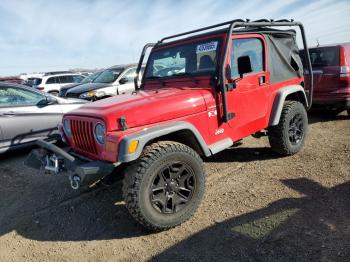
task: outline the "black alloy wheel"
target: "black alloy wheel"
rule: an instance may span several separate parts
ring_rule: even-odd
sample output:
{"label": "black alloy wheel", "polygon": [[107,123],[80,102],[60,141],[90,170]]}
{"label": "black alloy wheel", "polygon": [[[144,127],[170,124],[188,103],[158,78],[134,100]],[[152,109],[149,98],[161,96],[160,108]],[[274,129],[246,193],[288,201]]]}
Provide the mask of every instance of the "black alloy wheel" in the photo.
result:
{"label": "black alloy wheel", "polygon": [[196,180],[194,172],[186,163],[180,162],[173,162],[162,169],[155,177],[151,186],[150,193],[150,197],[153,207],[159,212],[164,214],[168,214],[175,213],[181,210],[189,203],[196,188]]}
{"label": "black alloy wheel", "polygon": [[289,131],[288,129],[289,135],[289,141],[290,141],[292,145],[296,145],[300,143],[302,141],[304,134],[304,121],[301,114],[297,114],[290,120],[289,127]]}

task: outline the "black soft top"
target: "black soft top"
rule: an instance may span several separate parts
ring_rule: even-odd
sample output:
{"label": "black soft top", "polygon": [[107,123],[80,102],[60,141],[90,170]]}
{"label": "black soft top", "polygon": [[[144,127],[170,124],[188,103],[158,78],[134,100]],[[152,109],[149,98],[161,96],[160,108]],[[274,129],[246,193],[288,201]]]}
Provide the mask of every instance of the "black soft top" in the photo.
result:
{"label": "black soft top", "polygon": [[273,83],[284,81],[290,79],[303,77],[303,67],[301,59],[299,53],[299,49],[296,40],[296,34],[295,30],[280,30],[268,28],[252,28],[243,32],[235,31],[233,33],[259,33],[263,35],[265,39],[267,44],[268,63],[268,69],[270,73],[270,82]]}
{"label": "black soft top", "polygon": [[[296,31],[291,29],[285,30],[280,30],[272,28],[260,27],[254,27],[252,28],[241,28],[233,30],[233,34],[250,34],[255,33],[263,35],[267,44],[267,66],[270,73],[270,83],[276,83],[290,79],[302,77],[303,75],[303,66],[299,54],[299,49],[296,42]],[[158,43],[157,46],[167,46],[165,45],[180,43],[186,40],[195,39],[210,35],[227,34],[227,28],[222,29],[216,30],[179,39],[173,41]]]}

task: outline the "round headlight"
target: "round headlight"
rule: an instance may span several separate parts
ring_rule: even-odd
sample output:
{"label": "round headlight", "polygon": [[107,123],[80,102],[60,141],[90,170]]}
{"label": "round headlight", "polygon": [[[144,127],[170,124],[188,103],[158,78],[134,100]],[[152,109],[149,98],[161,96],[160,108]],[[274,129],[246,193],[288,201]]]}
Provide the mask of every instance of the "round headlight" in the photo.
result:
{"label": "round headlight", "polygon": [[99,123],[95,126],[95,138],[98,143],[103,144],[105,143],[106,135],[105,126],[103,124]]}
{"label": "round headlight", "polygon": [[66,118],[63,122],[63,127],[64,131],[67,136],[71,136],[71,130],[70,121],[67,119]]}

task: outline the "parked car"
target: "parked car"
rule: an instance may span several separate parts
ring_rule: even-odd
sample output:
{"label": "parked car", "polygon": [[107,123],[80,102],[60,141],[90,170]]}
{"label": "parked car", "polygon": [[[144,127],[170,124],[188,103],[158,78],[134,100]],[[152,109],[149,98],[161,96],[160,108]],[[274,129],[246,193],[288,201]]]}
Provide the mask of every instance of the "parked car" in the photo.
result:
{"label": "parked car", "polygon": [[55,96],[58,96],[60,89],[65,86],[72,83],[80,83],[85,77],[79,74],[68,73],[58,74],[51,73],[47,73],[41,77],[39,76],[28,79],[33,82],[33,86],[40,90],[51,94]]}
{"label": "parked car", "polygon": [[50,136],[58,134],[57,125],[62,122],[62,115],[83,105],[86,101],[82,100],[72,99],[71,100],[55,97],[51,95],[26,86],[9,83],[0,82],[0,154],[8,150],[26,146],[33,144],[36,140],[46,138]]}
{"label": "parked car", "polygon": [[6,82],[19,84],[23,84],[25,81],[22,79],[18,77],[0,77],[0,82]]}
{"label": "parked car", "polygon": [[[136,73],[136,64],[131,64],[127,65],[114,66],[109,68],[103,71],[93,82],[80,85],[71,89],[66,92],[66,97],[78,98],[92,101],[121,94],[130,93],[135,90],[134,80]],[[143,66],[142,69],[143,72]]]}
{"label": "parked car", "polygon": [[346,109],[348,114],[350,117],[350,43],[344,43],[342,44],[336,44],[311,48],[309,50],[312,66],[312,71],[314,78],[314,82],[313,105],[316,107],[322,107],[328,109],[333,113],[336,114]]}
{"label": "parked car", "polygon": [[[34,151],[28,158],[26,165],[68,175],[73,189],[77,189],[82,185],[88,185],[108,175],[124,175],[123,194],[126,206],[132,216],[146,228],[157,231],[172,228],[188,220],[198,207],[205,192],[205,174],[201,156],[209,157],[232,146],[235,142],[253,134],[268,135],[272,150],[283,156],[294,155],[302,149],[307,135],[308,125],[307,110],[311,107],[312,86],[304,85],[303,69],[296,40],[296,31],[291,29],[283,30],[273,29],[278,26],[300,28],[304,49],[307,50],[304,28],[300,22],[285,19],[279,21],[263,20],[255,21],[235,20],[164,38],[154,44],[148,44],[144,47],[139,63],[143,62],[146,52],[151,49],[141,86],[136,82],[136,92],[87,104],[65,115],[60,130],[71,149],[70,154],[44,141],[37,142],[43,149]],[[158,63],[164,65],[164,74],[159,75]],[[310,59],[306,50],[307,69],[311,70]]]}
{"label": "parked car", "polygon": [[32,73],[30,74],[22,74],[18,77],[21,78],[23,80],[29,80],[27,79],[32,78],[41,77],[45,75],[45,73]]}
{"label": "parked car", "polygon": [[25,85],[30,86],[34,88],[40,89],[38,87],[42,82],[42,77],[28,77],[30,78],[26,78],[28,79],[23,81],[25,81]]}
{"label": "parked car", "polygon": [[42,72],[26,74],[22,74],[21,73],[20,78],[24,80],[25,85],[36,87],[42,82],[42,78],[45,76],[61,74],[71,74],[74,72],[68,71],[52,71],[48,72]]}
{"label": "parked car", "polygon": [[66,95],[67,91],[77,86],[84,84],[93,82],[101,73],[103,71],[99,71],[85,77],[81,82],[77,83],[75,83],[69,84],[63,87],[61,87],[59,94],[60,97],[66,97]]}

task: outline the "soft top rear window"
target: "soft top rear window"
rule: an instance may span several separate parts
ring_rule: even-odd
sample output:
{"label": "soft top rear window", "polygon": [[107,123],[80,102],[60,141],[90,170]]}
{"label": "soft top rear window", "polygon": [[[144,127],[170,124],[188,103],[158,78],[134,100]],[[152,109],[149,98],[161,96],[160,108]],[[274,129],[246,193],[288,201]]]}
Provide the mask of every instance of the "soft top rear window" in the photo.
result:
{"label": "soft top rear window", "polygon": [[[339,47],[321,47],[319,48],[315,48],[309,49],[309,51],[312,67],[318,67],[335,66],[339,66]],[[302,53],[301,57],[304,61],[304,57]]]}

